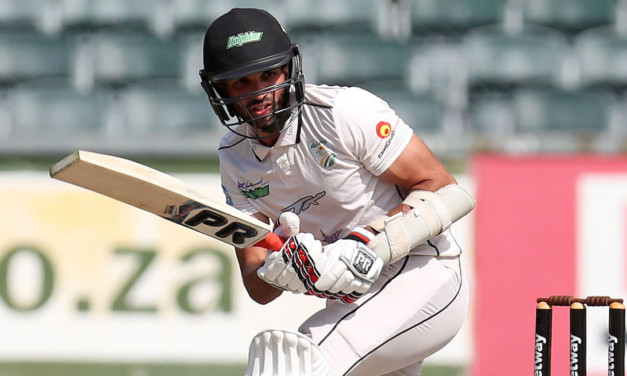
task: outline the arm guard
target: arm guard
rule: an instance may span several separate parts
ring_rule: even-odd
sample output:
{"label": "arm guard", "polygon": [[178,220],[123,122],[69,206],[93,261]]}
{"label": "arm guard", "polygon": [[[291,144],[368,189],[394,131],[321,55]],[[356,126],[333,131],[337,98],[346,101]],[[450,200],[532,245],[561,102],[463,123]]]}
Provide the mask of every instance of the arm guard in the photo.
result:
{"label": "arm guard", "polygon": [[403,202],[412,208],[407,214],[400,212],[392,216],[385,216],[368,225],[380,232],[370,241],[369,246],[384,260],[385,264],[393,263],[407,255],[410,250],[449,228],[451,224],[469,213],[475,207],[475,201],[471,195],[457,184],[450,184],[435,192],[419,190],[411,192]]}

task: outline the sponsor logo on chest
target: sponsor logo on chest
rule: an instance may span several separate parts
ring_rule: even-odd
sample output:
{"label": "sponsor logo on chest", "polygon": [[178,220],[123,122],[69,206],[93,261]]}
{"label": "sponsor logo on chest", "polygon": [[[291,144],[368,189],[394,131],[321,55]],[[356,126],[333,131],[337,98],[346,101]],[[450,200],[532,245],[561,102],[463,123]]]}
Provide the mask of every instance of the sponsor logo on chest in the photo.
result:
{"label": "sponsor logo on chest", "polygon": [[314,141],[309,144],[309,147],[313,152],[314,157],[317,158],[319,165],[324,168],[329,168],[333,166],[337,158],[337,154],[327,147],[327,140],[319,140],[318,141]]}
{"label": "sponsor logo on chest", "polygon": [[251,199],[257,199],[261,197],[269,196],[269,183],[261,179],[260,181],[255,183],[245,182],[238,182],[238,187],[244,196]]}
{"label": "sponsor logo on chest", "polygon": [[326,191],[322,191],[314,195],[302,197],[295,202],[283,209],[283,211],[290,211],[298,215],[302,212],[308,209],[312,206],[318,206],[321,199],[326,195]]}

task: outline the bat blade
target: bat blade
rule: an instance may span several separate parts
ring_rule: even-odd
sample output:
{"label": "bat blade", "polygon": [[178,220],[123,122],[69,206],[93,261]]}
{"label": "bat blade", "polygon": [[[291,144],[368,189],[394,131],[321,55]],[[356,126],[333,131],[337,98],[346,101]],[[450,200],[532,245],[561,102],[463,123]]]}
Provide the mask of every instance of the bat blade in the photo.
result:
{"label": "bat blade", "polygon": [[186,183],[167,174],[149,167],[120,157],[79,150],[64,158],[51,167],[50,174],[52,178],[78,186],[128,204],[241,249],[253,245],[263,246],[269,249],[278,250],[283,242],[277,235],[271,232],[271,226],[248,215],[228,205],[205,196]]}

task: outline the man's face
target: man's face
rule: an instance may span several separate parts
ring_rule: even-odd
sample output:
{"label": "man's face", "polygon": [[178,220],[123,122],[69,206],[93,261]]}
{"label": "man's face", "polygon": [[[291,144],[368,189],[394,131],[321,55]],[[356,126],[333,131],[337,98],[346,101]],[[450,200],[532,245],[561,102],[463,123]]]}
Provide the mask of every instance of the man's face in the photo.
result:
{"label": "man's face", "polygon": [[[248,96],[233,104],[239,116],[250,123],[254,119],[254,125],[257,129],[262,130],[270,127],[275,124],[276,120],[274,112],[280,109],[281,101],[285,88],[283,88],[273,91],[259,93],[258,95]],[[244,96],[255,91],[258,91],[283,82],[287,79],[288,71],[287,66],[284,66],[223,83],[223,88],[229,97]]]}

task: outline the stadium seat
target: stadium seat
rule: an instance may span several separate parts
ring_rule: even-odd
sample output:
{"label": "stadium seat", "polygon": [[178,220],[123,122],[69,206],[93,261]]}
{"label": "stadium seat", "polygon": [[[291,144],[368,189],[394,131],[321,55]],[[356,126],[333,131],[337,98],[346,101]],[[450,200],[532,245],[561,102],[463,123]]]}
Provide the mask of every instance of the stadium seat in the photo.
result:
{"label": "stadium seat", "polygon": [[602,92],[586,90],[569,90],[545,88],[522,88],[506,94],[494,92],[482,95],[471,104],[469,111],[474,138],[474,150],[493,150],[509,152],[574,152],[588,150],[596,140],[607,134],[612,110],[612,98]]}
{"label": "stadium seat", "polygon": [[13,123],[14,136],[19,139],[24,138],[33,141],[45,141],[52,143],[60,141],[76,141],[87,138],[96,139],[106,134],[107,112],[109,108],[110,98],[108,92],[95,92],[87,94],[78,92],[64,81],[44,81],[18,86],[9,92],[8,99],[9,107]]}
{"label": "stadium seat", "polygon": [[524,3],[524,21],[534,24],[542,25],[557,29],[573,35],[583,30],[594,27],[604,25],[608,25],[614,22],[616,4],[616,0],[526,0]]}
{"label": "stadium seat", "polygon": [[501,21],[505,5],[508,0],[411,0],[411,17],[412,29],[414,34],[425,34],[429,35],[438,34],[445,34],[460,35],[471,28],[477,27],[483,25],[495,24]]}
{"label": "stadium seat", "polygon": [[147,32],[127,32],[119,31],[103,31],[84,35],[79,41],[75,52],[72,76],[77,88],[88,91],[95,86],[104,86],[119,87],[147,80],[178,77],[182,74],[181,59],[181,53],[182,47],[174,40],[163,40]]}
{"label": "stadium seat", "polygon": [[28,28],[33,29],[37,28],[42,17],[43,8],[40,0],[2,0],[0,3],[0,24],[4,28]]}
{"label": "stadium seat", "polygon": [[580,67],[580,72],[582,84],[586,86],[611,88],[623,92],[627,89],[627,36],[619,32],[612,26],[594,28],[586,31],[575,37],[574,46]]}
{"label": "stadium seat", "polygon": [[466,62],[463,49],[460,43],[448,41],[440,41],[438,38],[417,43],[410,58],[408,73],[407,78],[408,84],[412,91],[419,93],[427,92],[436,95],[441,101],[450,101],[452,91],[465,98],[465,93],[467,86],[467,71]]}
{"label": "stadium seat", "polygon": [[563,132],[567,133],[592,134],[603,132],[607,130],[612,101],[599,92],[588,90],[531,89],[523,89],[514,94],[512,103],[516,122],[517,132],[526,133]]}
{"label": "stadium seat", "polygon": [[204,32],[215,19],[232,8],[237,7],[243,8],[252,7],[266,9],[281,21],[282,19],[283,0],[157,0],[159,8],[155,15],[160,19],[155,20],[156,33],[163,36],[170,36],[177,33],[189,33]]}
{"label": "stadium seat", "polygon": [[0,88],[0,140],[8,140],[13,136],[14,130],[13,118],[11,108],[9,102],[8,90]]}
{"label": "stadium seat", "polygon": [[490,92],[475,98],[468,110],[472,131],[480,137],[497,140],[512,136],[515,131],[515,123],[511,95],[497,92]]}
{"label": "stadium seat", "polygon": [[180,58],[180,62],[182,70],[181,83],[186,90],[193,91],[204,92],[200,85],[199,71],[203,68],[203,48],[204,32],[194,33],[190,32],[179,36],[179,44],[182,50],[182,54]]}
{"label": "stadium seat", "polygon": [[303,56],[306,77],[309,82],[316,83],[348,85],[355,85],[375,81],[400,79],[405,76],[412,45],[405,43],[380,39],[375,33],[368,33],[333,31],[323,33],[317,33],[311,38],[297,36],[293,39],[300,45]]}
{"label": "stadium seat", "polygon": [[367,30],[376,31],[377,27],[377,17],[380,6],[384,6],[383,2],[379,0],[345,0],[341,1],[333,0],[309,0],[289,1],[284,2],[285,10],[285,14],[283,22],[284,26],[289,30],[297,29],[316,30],[321,30],[330,28],[348,30]]}
{"label": "stadium seat", "polygon": [[124,119],[125,127],[131,136],[140,135],[144,137],[165,138],[173,140],[179,138],[208,135],[221,130],[217,118],[213,112],[205,94],[196,92],[189,92],[180,87],[177,81],[165,80],[152,82],[127,88],[120,92],[120,104]]}
{"label": "stadium seat", "polygon": [[486,88],[491,89],[506,89],[519,86],[546,86],[559,85],[562,78],[562,71],[565,57],[570,47],[568,42],[564,35],[558,31],[538,26],[526,25],[520,30],[510,31],[500,25],[492,25],[474,29],[464,36],[463,42],[468,68],[468,79],[471,90]]}
{"label": "stadium seat", "polygon": [[567,91],[563,90],[533,89],[520,91],[514,95],[512,103],[516,124],[517,138],[527,140],[527,152],[536,152],[569,153],[591,151],[599,147],[594,145],[607,134],[611,108],[611,98],[605,97],[600,93],[592,91],[582,90]]}
{"label": "stadium seat", "polygon": [[37,32],[30,32],[14,30],[3,30],[0,34],[0,85],[10,85],[22,81],[39,79],[51,77],[67,77],[69,73],[70,51],[71,45],[67,38],[49,38]]}
{"label": "stadium seat", "polygon": [[91,30],[105,28],[127,28],[125,27],[148,29],[152,18],[156,9],[158,0],[108,0],[104,1],[98,0],[59,0],[59,5],[61,18],[62,28],[66,29]]}
{"label": "stadium seat", "polygon": [[121,125],[125,131],[126,138],[116,146],[137,153],[159,155],[213,155],[217,150],[220,136],[229,131],[220,124],[211,107],[205,94],[196,92],[189,92],[178,86],[178,81],[168,80],[158,80],[136,85],[124,89],[119,92],[118,104],[121,115]]}
{"label": "stadium seat", "polygon": [[514,132],[522,133],[529,132],[546,132],[555,131],[588,133],[601,132],[605,130],[608,124],[612,101],[608,94],[600,91],[590,90],[566,90],[553,88],[531,89],[524,88],[505,95],[497,93],[493,93],[483,96],[473,104],[470,110],[476,129],[480,132],[510,134]]}

